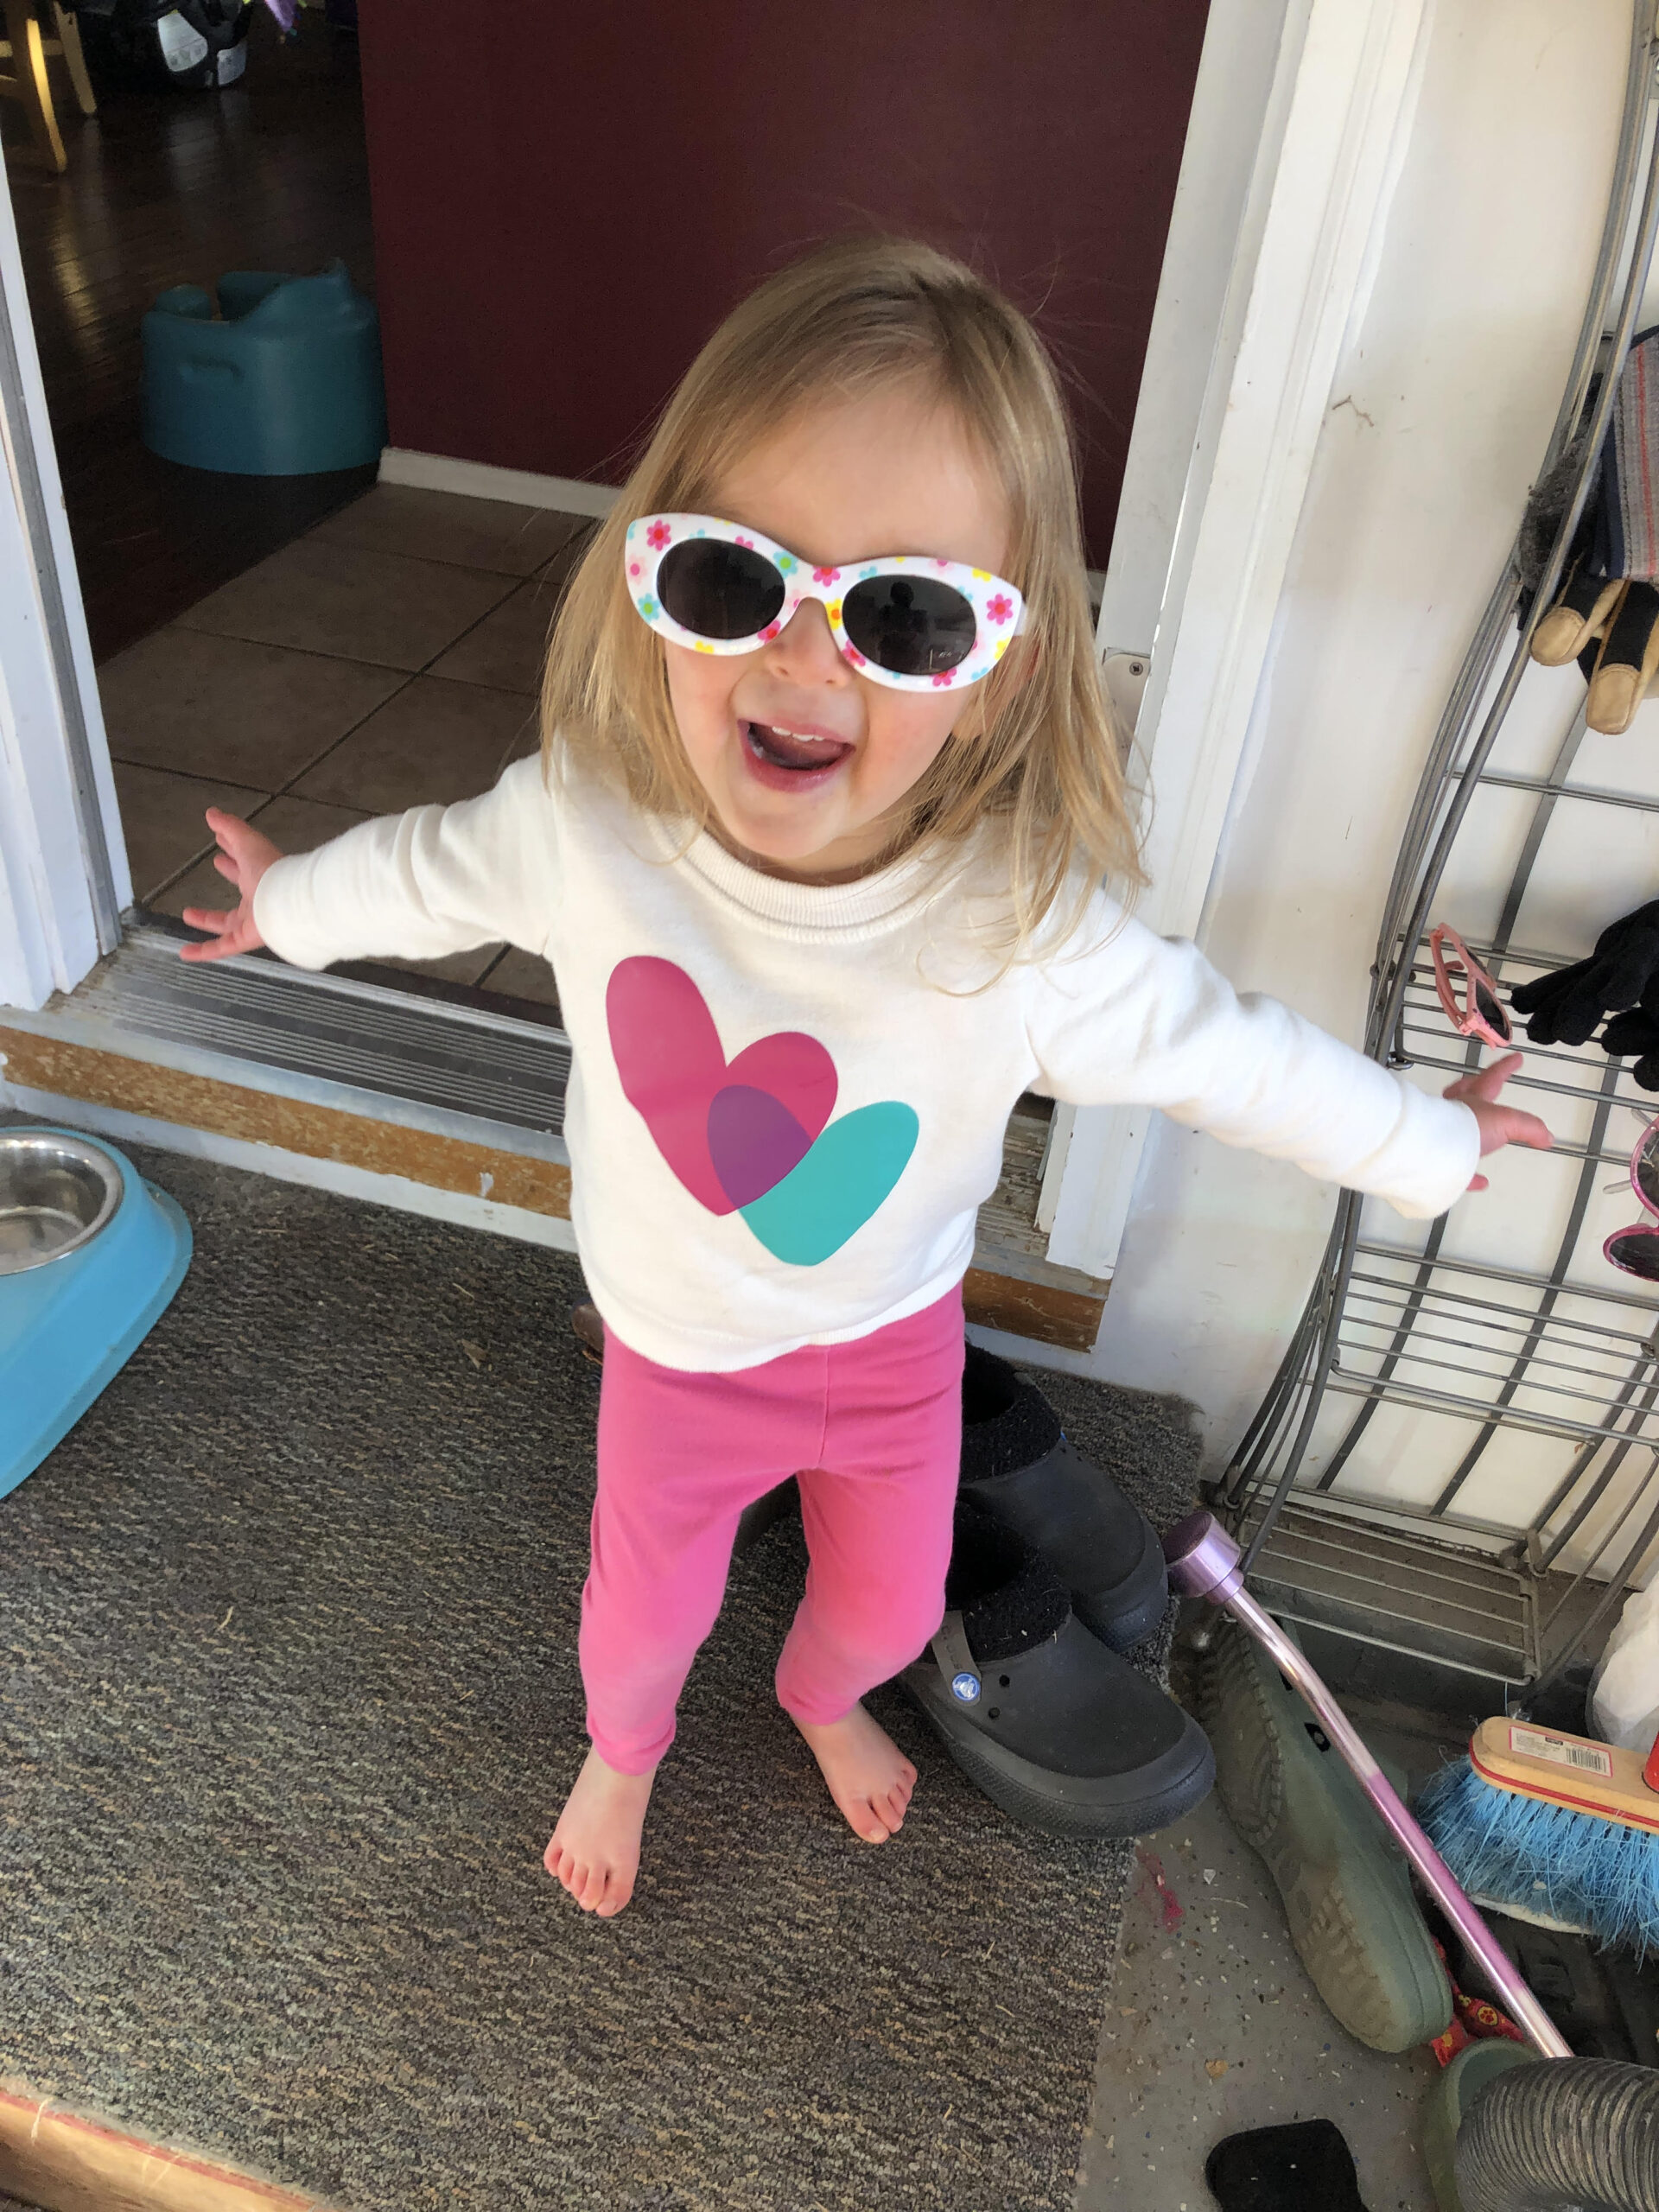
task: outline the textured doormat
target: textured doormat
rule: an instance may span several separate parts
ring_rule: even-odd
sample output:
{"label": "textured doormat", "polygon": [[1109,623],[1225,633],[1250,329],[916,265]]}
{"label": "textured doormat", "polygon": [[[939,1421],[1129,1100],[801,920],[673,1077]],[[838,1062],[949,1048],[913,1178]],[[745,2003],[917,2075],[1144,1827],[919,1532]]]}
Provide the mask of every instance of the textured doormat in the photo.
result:
{"label": "textured doormat", "polygon": [[[591,1491],[597,1376],[569,1335],[575,1262],[538,1249],[165,1154],[135,1155],[192,1218],[196,1260],[172,1310],[78,1428],[0,1510],[0,2075],[145,2136],[235,2162],[356,2211],[851,2211],[1070,2206],[1126,1882],[1126,1850],[1056,1843],[1022,1830],[973,1790],[893,1693],[874,1702],[922,1772],[902,1835],[874,1849],[847,1832],[770,1685],[804,1567],[798,1529],[776,1529],[735,1566],[724,1616],[695,1670],[652,1807],[636,1901],[611,1923],[583,1917],[543,1872],[539,1857],[583,1749],[575,1637]],[[1191,1499],[1197,1448],[1179,1402],[1056,1382],[1067,1424],[1166,1522]]]}

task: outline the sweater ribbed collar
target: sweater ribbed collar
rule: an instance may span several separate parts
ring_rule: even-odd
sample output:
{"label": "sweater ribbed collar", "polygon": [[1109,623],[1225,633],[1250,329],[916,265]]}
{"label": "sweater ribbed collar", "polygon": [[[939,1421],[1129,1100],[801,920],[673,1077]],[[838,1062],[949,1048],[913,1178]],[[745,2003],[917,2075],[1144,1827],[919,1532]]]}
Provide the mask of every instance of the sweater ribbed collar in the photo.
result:
{"label": "sweater ribbed collar", "polygon": [[[862,877],[840,884],[803,884],[763,873],[737,859],[705,830],[684,850],[678,862],[714,896],[757,921],[786,933],[805,936],[874,936],[903,925],[921,910],[939,888],[942,874],[938,855],[912,854]],[[672,831],[664,830],[665,837],[672,846]]]}

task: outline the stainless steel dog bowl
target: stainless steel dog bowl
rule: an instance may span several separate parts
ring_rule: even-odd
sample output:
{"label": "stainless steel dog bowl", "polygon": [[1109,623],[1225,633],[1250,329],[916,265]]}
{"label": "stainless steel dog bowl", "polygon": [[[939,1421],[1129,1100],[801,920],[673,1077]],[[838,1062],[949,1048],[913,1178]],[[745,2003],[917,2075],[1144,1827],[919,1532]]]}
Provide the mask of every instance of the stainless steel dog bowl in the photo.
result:
{"label": "stainless steel dog bowl", "polygon": [[107,1225],[121,1204],[124,1186],[118,1163],[102,1149],[67,1135],[35,1129],[0,1131],[0,1277],[22,1273],[60,1259],[83,1248]]}

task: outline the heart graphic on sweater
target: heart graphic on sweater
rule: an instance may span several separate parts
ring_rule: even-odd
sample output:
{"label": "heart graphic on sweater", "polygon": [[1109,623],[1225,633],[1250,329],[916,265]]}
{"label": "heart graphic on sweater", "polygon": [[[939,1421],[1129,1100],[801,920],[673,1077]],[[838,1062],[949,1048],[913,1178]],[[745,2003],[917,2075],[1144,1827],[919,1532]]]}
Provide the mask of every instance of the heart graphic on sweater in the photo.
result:
{"label": "heart graphic on sweater", "polygon": [[642,1116],[666,1164],[691,1196],[717,1216],[738,1211],[774,1257],[808,1266],[830,1257],[874,1213],[895,1185],[914,1147],[919,1123],[912,1108],[890,1101],[867,1106],[830,1122],[839,1084],[832,1058],[819,1041],[800,1032],[781,1032],[760,1038],[728,1063],[712,1017],[695,981],[675,963],[650,956],[620,962],[607,988],[607,1010],[611,1044],[624,1094]]}

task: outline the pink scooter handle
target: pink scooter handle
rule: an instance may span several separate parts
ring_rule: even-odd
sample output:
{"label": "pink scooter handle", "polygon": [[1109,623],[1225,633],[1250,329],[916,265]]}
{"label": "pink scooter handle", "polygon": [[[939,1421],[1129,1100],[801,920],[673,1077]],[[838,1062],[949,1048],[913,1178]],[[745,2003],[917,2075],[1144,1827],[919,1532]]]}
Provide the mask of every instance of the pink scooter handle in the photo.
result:
{"label": "pink scooter handle", "polygon": [[1243,1586],[1240,1548],[1209,1511],[1199,1509],[1162,1540],[1172,1585],[1183,1596],[1202,1597],[1230,1611],[1268,1654],[1304,1699],[1470,1951],[1478,1958],[1503,2005],[1545,2057],[1570,2057],[1573,2054],[1421,1827],[1402,1802],[1364,1743],[1306,1657]]}

